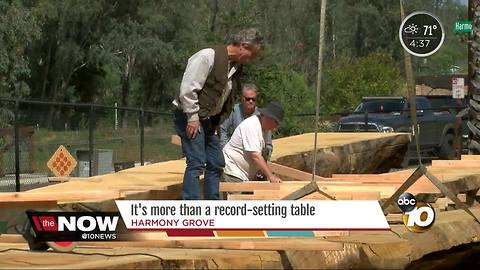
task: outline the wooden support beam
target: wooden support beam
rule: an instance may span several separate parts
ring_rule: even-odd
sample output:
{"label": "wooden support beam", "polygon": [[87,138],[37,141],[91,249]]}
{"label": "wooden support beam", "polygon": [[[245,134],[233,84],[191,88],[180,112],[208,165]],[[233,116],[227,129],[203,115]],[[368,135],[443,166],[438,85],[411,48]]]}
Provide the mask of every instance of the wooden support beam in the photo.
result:
{"label": "wooden support beam", "polygon": [[227,194],[227,200],[261,200],[261,198],[260,198],[254,194]]}
{"label": "wooden support beam", "polygon": [[56,208],[59,202],[55,200],[45,200],[41,201],[37,200],[32,200],[34,201],[20,201],[10,202],[0,201],[0,209],[26,209],[30,208],[39,209],[51,209]]}
{"label": "wooden support beam", "polygon": [[409,173],[389,174],[354,174],[350,175],[348,174],[332,174],[332,181],[346,181],[364,183],[402,183],[411,175],[410,171]]}
{"label": "wooden support beam", "polygon": [[23,236],[19,234],[1,234],[0,237],[0,243],[24,243],[26,242]]}
{"label": "wooden support beam", "polygon": [[175,145],[181,146],[181,138],[177,135],[171,135],[171,143]]}
{"label": "wooden support beam", "polygon": [[[309,173],[299,170],[286,166],[271,162],[268,162],[268,166],[272,171],[274,173],[282,176],[289,177],[295,180],[306,181],[310,181],[312,176],[311,173]],[[328,180],[328,178],[326,178],[319,176],[315,176],[315,179],[321,181]]]}
{"label": "wooden support beam", "polygon": [[453,167],[472,168],[476,168],[480,167],[480,160],[432,160],[432,167]]}
{"label": "wooden support beam", "polygon": [[461,160],[475,160],[480,161],[480,155],[462,155],[461,158]]}
{"label": "wooden support beam", "polygon": [[399,214],[389,213],[386,217],[387,221],[391,224],[403,224],[403,214]]}
{"label": "wooden support beam", "polygon": [[[271,192],[266,194],[257,192],[259,191],[254,191],[254,194],[227,194],[227,200],[278,200],[282,199],[285,193],[283,192],[277,193]],[[372,192],[368,195],[362,192],[356,193],[352,193],[340,192],[338,193],[330,194],[338,200],[377,200],[381,197],[379,192]],[[301,199],[303,200],[323,200],[328,199],[319,193],[313,193]]]}
{"label": "wooden support beam", "polygon": [[[391,175],[386,175],[384,178],[380,175],[374,175],[366,174],[368,175],[353,177],[348,177],[344,176],[344,178],[337,177],[331,178],[337,183],[342,182],[360,184],[362,183],[367,184],[401,184],[405,182],[408,177],[407,175],[401,175],[397,176]],[[424,176],[423,176],[417,180],[416,184],[420,183],[421,184],[426,184],[431,182]],[[444,179],[444,174],[435,174],[440,180]]]}
{"label": "wooden support beam", "polygon": [[76,191],[65,191],[60,193],[54,192],[8,192],[0,193],[0,203],[5,204],[9,204],[13,206],[15,203],[36,202],[58,202],[85,201],[104,200],[115,199],[119,198],[119,190],[102,190],[100,191],[84,191],[80,192]]}
{"label": "wooden support beam", "polygon": [[316,231],[314,232],[315,236],[320,237],[342,237],[349,236],[350,234],[350,232],[348,231]]}
{"label": "wooden support beam", "polygon": [[[392,195],[398,188],[401,184],[383,184],[361,183],[334,183],[326,181],[321,182],[317,182],[318,186],[324,191],[333,194],[339,193],[340,194],[351,194],[353,199],[354,194],[357,194],[365,192],[378,192],[381,198],[386,198]],[[255,190],[254,195],[267,199],[269,195],[271,199],[278,199],[288,195],[294,190],[299,188],[307,182],[282,182],[279,190],[274,192],[263,190]],[[439,193],[438,189],[433,185],[429,183],[416,183],[411,187],[407,191],[413,194],[424,193]]]}
{"label": "wooden support beam", "polygon": [[439,210],[444,211],[447,207],[449,204],[453,204],[453,200],[452,202],[449,198],[439,198],[431,205],[435,208],[438,208]]}
{"label": "wooden support beam", "polygon": [[48,181],[51,182],[56,183],[60,183],[72,181],[87,181],[91,179],[87,177],[73,177],[67,176],[69,177],[48,177]]}
{"label": "wooden support beam", "polygon": [[272,183],[264,181],[246,181],[248,182],[239,183],[221,182],[220,185],[220,192],[240,192],[245,191],[266,190],[279,190],[280,188],[280,183]]}

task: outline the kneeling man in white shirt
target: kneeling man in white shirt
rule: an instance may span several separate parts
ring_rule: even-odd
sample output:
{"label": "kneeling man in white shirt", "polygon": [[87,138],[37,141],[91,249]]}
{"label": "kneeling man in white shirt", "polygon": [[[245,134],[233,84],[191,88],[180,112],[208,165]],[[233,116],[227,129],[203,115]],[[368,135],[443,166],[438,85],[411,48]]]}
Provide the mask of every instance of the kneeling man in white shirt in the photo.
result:
{"label": "kneeling man in white shirt", "polygon": [[276,129],[282,121],[284,112],[282,105],[278,102],[271,102],[264,108],[259,109],[260,114],[251,116],[244,120],[240,124],[235,130],[230,139],[223,149],[223,154],[225,159],[224,178],[225,182],[242,182],[254,179],[258,169],[265,175],[270,182],[276,183],[281,182],[281,179],[274,175],[267,165],[262,155],[262,150],[265,146],[265,136],[267,131]]}

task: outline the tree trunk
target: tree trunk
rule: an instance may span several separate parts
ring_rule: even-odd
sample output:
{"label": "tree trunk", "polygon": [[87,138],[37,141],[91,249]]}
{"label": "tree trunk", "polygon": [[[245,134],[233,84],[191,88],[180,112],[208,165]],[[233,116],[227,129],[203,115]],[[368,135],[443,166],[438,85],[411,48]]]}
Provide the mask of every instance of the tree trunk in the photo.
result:
{"label": "tree trunk", "polygon": [[[121,106],[127,107],[128,105],[128,98],[130,90],[130,80],[132,72],[132,69],[135,62],[135,56],[133,56],[129,54],[127,54],[127,60],[124,67],[124,71],[122,79],[121,101]],[[123,110],[120,110],[120,121],[123,128],[127,127],[128,118],[127,120],[127,111]]]}
{"label": "tree trunk", "polygon": [[[49,101],[57,101],[57,93],[59,85],[59,79],[60,79],[58,74],[54,74],[53,82],[50,85],[50,89],[49,98],[48,96]],[[49,129],[53,127],[53,124],[55,112],[56,109],[54,105],[50,105],[49,107],[48,105],[48,112],[45,119],[44,124],[45,127]]]}
{"label": "tree trunk", "polygon": [[356,57],[358,57],[362,56],[363,48],[363,40],[362,21],[362,17],[359,15],[357,15],[356,22],[357,22],[355,35],[355,39]]}
{"label": "tree trunk", "polygon": [[212,17],[210,29],[213,33],[215,29],[215,27],[217,14],[219,10],[218,4],[218,0],[213,0],[213,4]]}
{"label": "tree trunk", "polygon": [[45,64],[43,72],[42,84],[41,89],[41,94],[40,99],[43,100],[45,99],[46,95],[46,90],[48,81],[48,77],[50,69],[51,60],[52,54],[52,48],[54,44],[54,38],[50,38],[48,43],[48,47],[47,54],[45,60]]}

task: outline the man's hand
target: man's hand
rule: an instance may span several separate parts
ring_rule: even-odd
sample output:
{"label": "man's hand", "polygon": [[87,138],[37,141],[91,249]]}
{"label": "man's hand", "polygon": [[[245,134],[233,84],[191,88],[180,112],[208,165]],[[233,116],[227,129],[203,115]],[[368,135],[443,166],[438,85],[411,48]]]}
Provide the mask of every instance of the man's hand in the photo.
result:
{"label": "man's hand", "polygon": [[271,170],[269,168],[267,164],[261,154],[261,152],[247,152],[247,155],[249,155],[263,174],[264,174],[271,183],[278,183],[282,182],[282,180],[273,174]]}
{"label": "man's hand", "polygon": [[282,181],[280,178],[274,175],[273,174],[270,178],[269,176],[269,181],[272,183],[281,183]]}
{"label": "man's hand", "polygon": [[200,121],[198,120],[196,121],[194,121],[188,122],[186,129],[186,134],[189,139],[194,139],[196,136],[200,131]]}

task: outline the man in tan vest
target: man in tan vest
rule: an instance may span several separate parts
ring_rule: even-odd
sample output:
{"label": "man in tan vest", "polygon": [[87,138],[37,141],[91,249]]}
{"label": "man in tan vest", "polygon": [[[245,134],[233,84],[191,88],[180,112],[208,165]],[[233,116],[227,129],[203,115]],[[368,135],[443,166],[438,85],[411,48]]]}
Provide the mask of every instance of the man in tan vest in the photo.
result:
{"label": "man in tan vest", "polygon": [[241,88],[240,84],[241,66],[255,59],[263,50],[263,38],[257,29],[246,29],[235,35],[227,46],[214,47],[201,50],[189,58],[181,84],[179,94],[173,102],[176,108],[174,115],[175,128],[181,139],[183,153],[186,158],[187,165],[184,176],[182,197],[186,200],[200,199],[199,184],[199,176],[202,170],[205,169],[204,180],[204,199],[213,200],[219,199],[219,182],[225,163],[217,131],[220,122],[232,112],[234,97]]}

